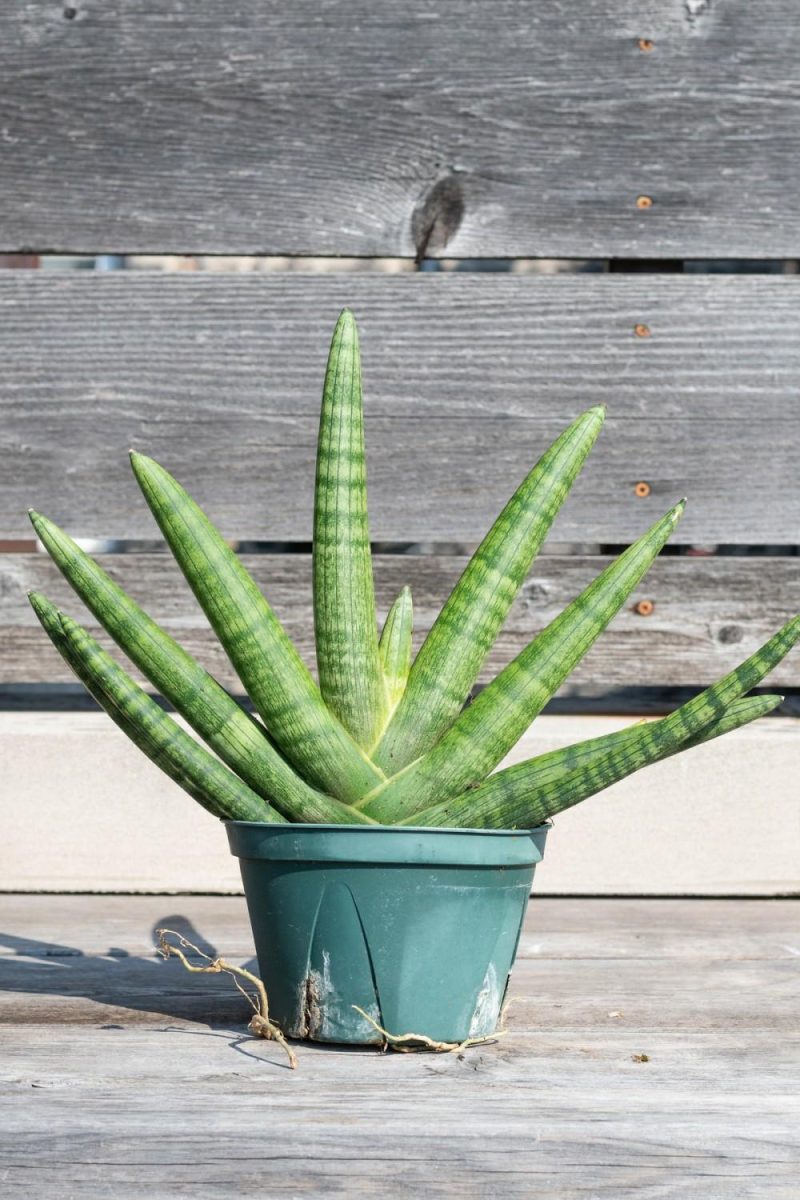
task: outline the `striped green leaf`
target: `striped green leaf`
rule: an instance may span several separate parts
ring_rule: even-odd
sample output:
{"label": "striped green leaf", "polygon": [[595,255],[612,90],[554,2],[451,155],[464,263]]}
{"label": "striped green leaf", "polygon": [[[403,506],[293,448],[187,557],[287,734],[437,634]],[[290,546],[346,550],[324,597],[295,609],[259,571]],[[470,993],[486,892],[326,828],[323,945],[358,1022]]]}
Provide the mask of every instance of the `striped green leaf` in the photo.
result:
{"label": "striped green leaf", "polygon": [[222,819],[279,822],[286,820],[218,760],[189,736],[83,629],[40,594],[30,593],[30,602],[52,642],[104,710],[138,747],[173,780],[209,811]]}
{"label": "striped green leaf", "polygon": [[414,661],[407,687],[373,757],[388,774],[394,774],[432,747],[458,715],[501,628],[516,595],[557,514],[598,435],[605,415],[602,405],[585,412],[551,446],[515,492],[476,551],[437,618]]}
{"label": "striped green leaf", "polygon": [[386,712],[389,717],[399,702],[405,690],[411,665],[413,621],[413,609],[411,591],[406,585],[392,606],[385,621],[379,644],[380,659],[386,696]]}
{"label": "striped green leaf", "polygon": [[[800,616],[794,618],[735,670],[659,722],[636,725],[608,736],[570,746],[508,768],[487,779],[481,786],[457,798],[455,816],[459,823],[492,822],[491,827],[504,828],[509,819],[527,827],[539,811],[537,805],[554,806],[551,813],[575,804],[640,767],[706,739],[713,725],[720,723],[719,734],[738,726],[725,724],[740,711],[735,707],[746,692],[757,686],[800,639]],[[453,819],[454,809],[445,803],[419,814],[415,820],[448,824]],[[746,703],[756,716],[760,697]]]}
{"label": "striped green leaf", "polygon": [[683,500],[608,567],[478,695],[430,751],[380,787],[360,805],[367,814],[386,824],[399,822],[437,802],[447,801],[484,778],[512,747],[598,637],[636,587],[670,535],[686,504]]}
{"label": "striped green leaf", "polygon": [[418,814],[412,823],[500,828],[531,827],[542,819],[576,803],[646,765],[734,729],[774,708],[781,697],[758,697],[742,700],[744,694],[759,684],[800,639],[800,615],[790,621],[742,664],[665,718],[655,722],[638,723],[620,731],[553,751],[495,773],[480,786],[448,802],[436,805]]}
{"label": "striped green leaf", "polygon": [[320,689],[325,702],[360,746],[372,747],[385,721],[385,694],[380,664],[367,507],[366,474],[360,357],[356,322],[347,308],[340,315],[332,338],[323,391],[316,470],[313,558],[313,588],[316,649]]}
{"label": "striped green leaf", "polygon": [[492,775],[479,787],[443,804],[436,805],[400,823],[426,826],[510,829],[531,828],[644,767],[723,735],[767,714],[781,703],[782,696],[766,695],[736,700],[718,717],[710,722],[698,733],[687,737],[680,725],[669,725],[670,718],[641,724],[540,756]]}
{"label": "striped green leaf", "polygon": [[316,684],[264,596],[235,553],[197,505],[171,475],[150,458],[132,452],[132,467],[145,497],[179,565],[273,739],[282,754],[311,785],[344,801],[356,800],[384,778],[325,705]]}
{"label": "striped green leaf", "polygon": [[132,661],[195,730],[249,786],[291,820],[330,823],[363,823],[366,817],[340,801],[316,791],[302,781],[271,744],[264,730],[194,658],[163,630],[65,532],[41,514],[29,512],[35,531],[58,568],[92,613]]}

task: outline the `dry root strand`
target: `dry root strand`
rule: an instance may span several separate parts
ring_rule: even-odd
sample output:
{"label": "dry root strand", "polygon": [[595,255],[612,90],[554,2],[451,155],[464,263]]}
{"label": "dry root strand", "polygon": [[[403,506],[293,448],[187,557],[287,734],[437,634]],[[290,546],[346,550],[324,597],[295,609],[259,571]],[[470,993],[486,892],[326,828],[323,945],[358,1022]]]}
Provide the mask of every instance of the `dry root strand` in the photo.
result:
{"label": "dry root strand", "polygon": [[[156,931],[159,937],[158,950],[164,958],[177,957],[188,972],[195,973],[225,973],[230,975],[236,987],[255,1010],[247,1028],[256,1036],[275,1041],[284,1049],[292,1069],[297,1067],[297,1057],[279,1027],[270,1020],[268,1000],[266,989],[262,980],[244,968],[228,963],[222,957],[213,958],[180,934],[173,930],[163,928]],[[190,950],[206,961],[206,965],[194,965],[188,959],[184,950]],[[240,984],[239,978],[244,979],[255,988],[257,1000]],[[177,939],[178,945],[167,941],[168,936]]]}

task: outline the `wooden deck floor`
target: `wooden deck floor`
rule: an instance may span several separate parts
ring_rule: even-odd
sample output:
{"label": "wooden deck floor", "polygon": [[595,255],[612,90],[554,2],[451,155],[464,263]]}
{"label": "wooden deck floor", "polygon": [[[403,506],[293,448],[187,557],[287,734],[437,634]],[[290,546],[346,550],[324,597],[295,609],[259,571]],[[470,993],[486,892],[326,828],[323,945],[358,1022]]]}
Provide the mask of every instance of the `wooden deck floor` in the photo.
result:
{"label": "wooden deck floor", "polygon": [[285,1197],[540,1197],[561,1200],[711,1200],[796,1200],[800,1194],[800,901],[533,900],[512,985],[507,1039],[457,1055],[402,1055],[299,1045],[299,1070],[291,1072],[277,1046],[245,1038],[246,1006],[225,978],[187,976],[177,963],[155,958],[152,929],[165,923],[241,962],[253,953],[243,901],[237,898],[4,896],[0,898],[0,1082],[0,1196],[11,1198],[227,1197],[263,1194]]}

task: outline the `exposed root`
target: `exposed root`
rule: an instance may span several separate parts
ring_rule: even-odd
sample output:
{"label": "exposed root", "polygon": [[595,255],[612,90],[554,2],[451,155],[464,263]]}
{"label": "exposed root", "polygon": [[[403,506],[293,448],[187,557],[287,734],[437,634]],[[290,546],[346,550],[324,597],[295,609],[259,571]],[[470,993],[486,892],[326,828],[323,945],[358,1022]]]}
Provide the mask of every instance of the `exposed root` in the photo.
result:
{"label": "exposed root", "polygon": [[[244,968],[235,966],[218,957],[213,959],[176,931],[163,928],[156,931],[159,937],[158,950],[166,960],[171,956],[176,956],[190,973],[226,973],[231,976],[236,987],[249,1002],[255,1012],[248,1027],[253,1035],[276,1041],[285,1051],[292,1069],[297,1067],[297,1057],[279,1027],[270,1020],[267,992],[262,980]],[[185,948],[206,960],[207,965],[194,965],[186,958]],[[257,1002],[239,982],[239,978],[243,978],[255,988],[257,995]],[[176,938],[179,946],[167,941],[168,935]]]}
{"label": "exposed root", "polygon": [[[292,1069],[297,1067],[297,1058],[280,1028],[270,1020],[267,992],[262,979],[243,968],[233,965],[220,957],[213,958],[176,931],[164,928],[156,929],[159,939],[157,950],[165,959],[176,956],[189,973],[228,973],[236,986],[255,1011],[247,1027],[253,1035],[276,1041],[285,1051]],[[442,1042],[418,1033],[392,1034],[376,1022],[370,1015],[357,1005],[351,1006],[384,1037],[384,1049],[390,1048],[401,1053],[428,1051],[439,1053],[458,1052],[470,1047],[492,1043],[508,1032],[502,1027],[508,1002],[501,1011],[500,1028],[492,1034],[466,1039],[460,1042]],[[206,961],[206,965],[194,965],[188,959],[183,950],[189,950]],[[240,977],[255,987],[257,1002],[239,981]],[[167,940],[168,936],[176,938],[178,945]]]}
{"label": "exposed root", "polygon": [[462,1051],[466,1048],[491,1043],[507,1034],[507,1030],[499,1029],[495,1033],[473,1038],[468,1038],[461,1042],[443,1042],[432,1039],[425,1035],[414,1033],[408,1033],[400,1035],[390,1033],[376,1022],[368,1013],[358,1006],[352,1005],[353,1009],[369,1022],[385,1039],[385,1046],[401,1053],[411,1053],[427,1050],[440,1053],[447,1053]]}

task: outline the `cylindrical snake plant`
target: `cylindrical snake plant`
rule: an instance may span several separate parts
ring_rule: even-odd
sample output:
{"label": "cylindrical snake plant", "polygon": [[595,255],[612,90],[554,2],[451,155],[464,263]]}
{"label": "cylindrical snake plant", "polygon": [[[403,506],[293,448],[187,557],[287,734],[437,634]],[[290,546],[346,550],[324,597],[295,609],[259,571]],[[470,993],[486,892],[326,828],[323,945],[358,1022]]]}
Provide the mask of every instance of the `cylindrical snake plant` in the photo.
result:
{"label": "cylindrical snake plant", "polygon": [[323,388],[314,505],[313,602],[319,684],[315,682],[267,600],[227,541],[178,482],[154,460],[132,451],[133,473],[170,549],[229,658],[258,716],[252,716],[61,529],[36,511],[30,514],[37,535],[77,595],[131,661],[210,749],[184,730],[85,630],[40,594],[31,593],[31,604],[54,646],[117,725],[180,786],[221,819],[515,829],[532,827],[640,768],[738,728],[775,708],[780,696],[746,696],[800,639],[800,616],[796,616],[743,664],[663,719],[645,722],[494,771],[630,596],[669,537],[686,503],[677,503],[608,567],[467,704],[479,673],[529,569],[603,425],[604,409],[591,407],[559,436],[520,484],[471,558],[415,656],[412,652],[412,599],[404,587],[378,631],[368,524],[360,355],[355,318],[345,309],[334,331]]}

